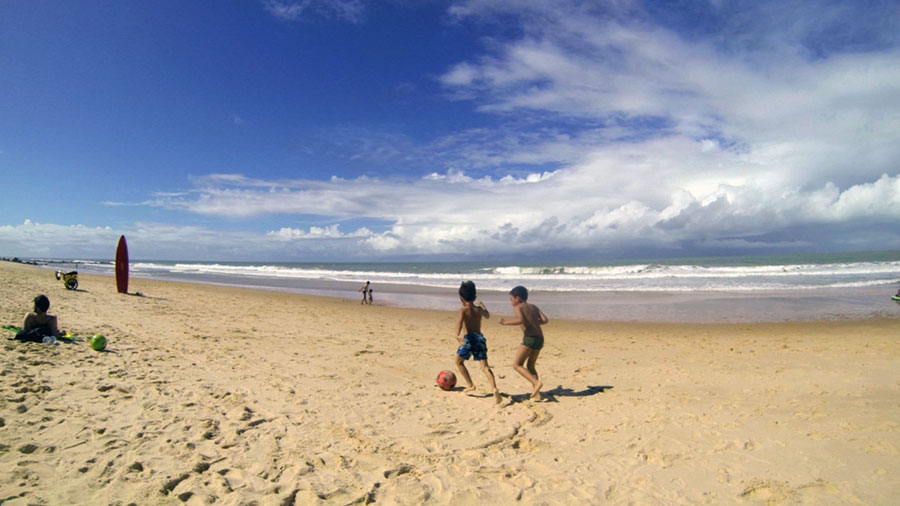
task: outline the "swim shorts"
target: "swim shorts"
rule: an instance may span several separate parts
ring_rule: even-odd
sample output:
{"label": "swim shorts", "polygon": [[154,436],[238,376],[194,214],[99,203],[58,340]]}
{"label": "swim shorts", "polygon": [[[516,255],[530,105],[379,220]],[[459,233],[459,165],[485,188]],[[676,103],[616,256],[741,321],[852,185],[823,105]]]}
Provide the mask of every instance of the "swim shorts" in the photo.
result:
{"label": "swim shorts", "polygon": [[26,342],[43,342],[44,337],[52,335],[48,326],[40,326],[39,327],[26,331],[19,331],[14,338],[16,340]]}
{"label": "swim shorts", "polygon": [[542,349],[544,342],[543,336],[529,336],[525,335],[527,336],[523,336],[523,340],[522,345],[523,345],[533,350],[538,350]]}
{"label": "swim shorts", "polygon": [[487,348],[485,339],[481,333],[471,333],[465,335],[464,342],[457,350],[457,355],[466,361],[471,357],[476,361],[487,360]]}

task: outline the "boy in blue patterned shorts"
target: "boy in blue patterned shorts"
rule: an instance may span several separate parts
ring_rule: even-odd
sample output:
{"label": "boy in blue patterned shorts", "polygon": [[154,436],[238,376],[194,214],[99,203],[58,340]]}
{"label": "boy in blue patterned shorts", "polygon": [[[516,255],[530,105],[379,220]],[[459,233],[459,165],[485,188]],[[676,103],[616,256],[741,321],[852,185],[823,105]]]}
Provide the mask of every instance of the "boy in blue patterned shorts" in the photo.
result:
{"label": "boy in blue patterned shorts", "polygon": [[[474,384],[464,362],[471,357],[477,362],[481,362],[482,368],[492,387],[495,403],[499,404],[502,400],[496,385],[494,375],[488,364],[487,357],[487,348],[485,339],[481,333],[481,325],[482,317],[490,319],[490,314],[482,302],[476,305],[476,291],[475,284],[471,281],[462,282],[459,290],[460,300],[463,306],[460,311],[456,331],[456,339],[461,343],[457,351],[456,362],[458,368],[467,385],[466,392],[475,391]],[[459,337],[464,324],[467,332],[464,338]]]}

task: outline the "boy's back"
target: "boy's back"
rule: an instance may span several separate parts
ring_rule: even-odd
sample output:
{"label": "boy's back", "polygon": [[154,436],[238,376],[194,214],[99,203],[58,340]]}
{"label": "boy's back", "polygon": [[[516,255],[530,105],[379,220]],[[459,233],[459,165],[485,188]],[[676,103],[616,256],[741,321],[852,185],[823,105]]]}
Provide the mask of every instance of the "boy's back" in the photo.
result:
{"label": "boy's back", "polygon": [[460,314],[464,322],[467,333],[481,333],[481,327],[482,319],[486,314],[489,319],[489,314],[486,309],[480,306],[476,306],[472,303],[468,303],[460,310]]}

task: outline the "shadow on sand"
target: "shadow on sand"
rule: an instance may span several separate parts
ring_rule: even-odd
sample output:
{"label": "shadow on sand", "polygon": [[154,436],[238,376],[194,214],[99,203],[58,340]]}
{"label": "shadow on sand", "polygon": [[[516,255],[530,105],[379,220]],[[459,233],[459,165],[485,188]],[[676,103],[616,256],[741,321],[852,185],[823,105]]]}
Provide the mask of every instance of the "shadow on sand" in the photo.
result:
{"label": "shadow on sand", "polygon": [[[551,390],[544,390],[541,392],[542,398],[540,402],[559,402],[558,397],[585,397],[603,393],[615,387],[607,385],[601,386],[586,386],[583,390],[576,391],[570,388],[563,388],[561,385]],[[528,401],[530,400],[530,394],[515,394],[501,393],[502,397],[508,399],[510,404]],[[478,398],[490,398],[494,394],[481,392],[465,392],[469,397]],[[465,387],[459,386],[455,386],[447,391],[456,392],[463,392]]]}
{"label": "shadow on sand", "polygon": [[148,299],[161,300],[168,300],[168,299],[161,297],[149,296],[144,294],[140,292],[128,292],[123,295],[128,295],[130,296]]}
{"label": "shadow on sand", "polygon": [[582,390],[576,391],[570,388],[563,388],[561,385],[551,390],[545,390],[541,393],[545,402],[559,402],[557,397],[585,397],[605,392],[615,387],[606,385],[608,386],[587,386]]}
{"label": "shadow on sand", "polygon": [[[543,390],[541,393],[541,402],[559,402],[558,397],[585,397],[594,395],[599,393],[603,393],[607,390],[614,388],[613,386],[586,386],[583,390],[577,391],[569,388],[565,388],[558,386],[551,390]],[[509,396],[511,403],[524,402],[530,400],[530,394],[510,394]],[[504,398],[508,395],[504,394]]]}

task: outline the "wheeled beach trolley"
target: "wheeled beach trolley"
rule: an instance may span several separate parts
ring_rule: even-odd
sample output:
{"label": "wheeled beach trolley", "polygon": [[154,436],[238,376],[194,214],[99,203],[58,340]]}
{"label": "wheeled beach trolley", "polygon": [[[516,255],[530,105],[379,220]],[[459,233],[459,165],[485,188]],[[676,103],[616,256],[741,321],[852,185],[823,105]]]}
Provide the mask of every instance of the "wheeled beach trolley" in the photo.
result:
{"label": "wheeled beach trolley", "polygon": [[56,278],[63,281],[67,289],[72,290],[76,290],[78,286],[77,271],[72,271],[64,273],[60,271],[56,271]]}

